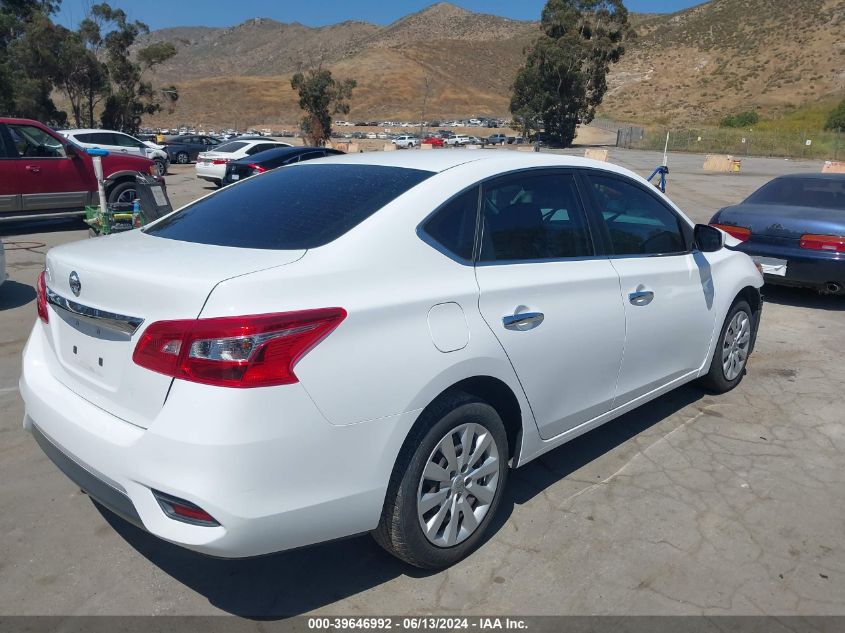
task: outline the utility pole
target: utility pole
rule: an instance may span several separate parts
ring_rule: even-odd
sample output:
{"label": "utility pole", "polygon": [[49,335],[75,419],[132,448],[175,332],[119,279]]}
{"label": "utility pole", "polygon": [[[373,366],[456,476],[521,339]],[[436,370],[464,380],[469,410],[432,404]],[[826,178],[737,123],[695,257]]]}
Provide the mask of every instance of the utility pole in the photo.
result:
{"label": "utility pole", "polygon": [[420,121],[420,146],[423,138],[423,130],[425,121],[427,106],[427,102],[429,97],[430,89],[430,77],[426,75],[424,78],[424,83],[425,87],[423,97]]}

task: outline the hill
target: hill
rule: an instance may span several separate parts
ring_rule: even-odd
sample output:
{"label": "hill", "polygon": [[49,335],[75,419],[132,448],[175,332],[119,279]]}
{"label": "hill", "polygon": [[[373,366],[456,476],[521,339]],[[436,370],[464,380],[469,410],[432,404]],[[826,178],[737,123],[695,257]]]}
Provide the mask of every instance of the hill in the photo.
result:
{"label": "hill", "polygon": [[[471,12],[447,3],[438,3],[386,26],[353,21],[317,28],[257,18],[231,28],[182,27],[155,31],[147,41],[172,40],[180,51],[152,79],[178,85],[181,96],[174,113],[158,115],[147,123],[167,125],[180,121],[206,125],[244,127],[265,124],[293,124],[301,115],[288,79],[297,70],[320,62],[337,76],[357,79],[350,119],[420,118],[428,79],[427,118],[450,118],[477,115],[507,116],[511,82],[523,61],[525,49],[539,33],[539,24]],[[764,117],[828,98],[845,89],[845,0],[714,0],[675,14],[634,14],[631,19],[639,35],[609,78],[610,89],[602,107],[602,116],[633,122],[674,123],[710,122],[736,110],[759,109]]]}

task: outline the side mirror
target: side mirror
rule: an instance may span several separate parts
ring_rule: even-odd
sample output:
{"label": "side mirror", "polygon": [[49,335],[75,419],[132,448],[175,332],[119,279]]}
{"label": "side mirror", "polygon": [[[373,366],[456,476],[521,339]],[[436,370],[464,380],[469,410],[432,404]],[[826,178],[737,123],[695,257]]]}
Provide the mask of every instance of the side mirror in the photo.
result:
{"label": "side mirror", "polygon": [[721,250],[725,245],[725,234],[720,230],[708,225],[698,224],[694,228],[694,239],[695,247],[702,252],[715,252]]}

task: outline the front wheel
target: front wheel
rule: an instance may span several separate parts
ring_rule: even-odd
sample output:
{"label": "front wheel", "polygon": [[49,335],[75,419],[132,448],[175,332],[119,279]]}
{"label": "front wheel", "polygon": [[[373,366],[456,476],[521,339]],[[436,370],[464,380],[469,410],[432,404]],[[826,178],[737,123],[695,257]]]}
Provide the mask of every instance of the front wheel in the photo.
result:
{"label": "front wheel", "polygon": [[701,380],[702,386],[715,393],[725,393],[736,387],[742,381],[753,341],[754,317],[749,305],[744,299],[735,302],[729,311],[724,323],[713,355],[709,372]]}
{"label": "front wheel", "polygon": [[179,152],[176,156],[176,162],[179,164],[188,164],[189,162],[189,157],[188,153],[184,152]]}
{"label": "front wheel", "polygon": [[122,203],[132,203],[138,196],[135,181],[128,180],[117,184],[109,190],[107,200],[109,204]]}
{"label": "front wheel", "polygon": [[390,553],[412,565],[428,569],[444,568],[458,562],[478,546],[500,503],[507,475],[508,443],[504,425],[496,410],[484,401],[464,393],[456,393],[444,398],[425,413],[403,446],[392,475],[379,525],[373,533],[375,540]]}

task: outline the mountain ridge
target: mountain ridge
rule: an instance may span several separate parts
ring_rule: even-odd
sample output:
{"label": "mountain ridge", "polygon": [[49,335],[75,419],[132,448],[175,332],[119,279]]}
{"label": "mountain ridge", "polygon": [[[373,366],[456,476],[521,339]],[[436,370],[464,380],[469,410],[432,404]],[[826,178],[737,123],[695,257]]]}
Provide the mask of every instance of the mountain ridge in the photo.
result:
{"label": "mountain ridge", "polygon": [[[175,112],[158,114],[150,122],[181,121],[241,127],[261,123],[294,123],[302,116],[288,79],[295,71],[320,64],[340,78],[355,78],[359,84],[352,96],[350,118],[451,118],[478,115],[507,116],[511,84],[530,44],[540,34],[539,23],[473,12],[448,3],[437,3],[383,26],[355,20],[317,27],[257,17],[231,27],[174,27],[151,32],[141,43],[168,40],[177,45],[178,55],[157,69],[152,78],[157,83],[174,83],[181,89]],[[714,120],[737,109],[759,109],[763,115],[771,115],[845,91],[845,0],[713,0],[673,14],[632,14],[631,21],[638,34],[620,63],[612,67],[601,115],[625,121],[688,124]]]}

